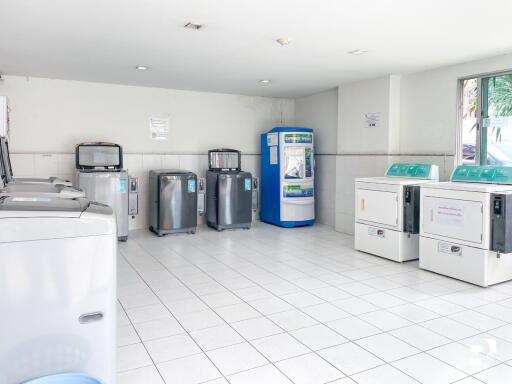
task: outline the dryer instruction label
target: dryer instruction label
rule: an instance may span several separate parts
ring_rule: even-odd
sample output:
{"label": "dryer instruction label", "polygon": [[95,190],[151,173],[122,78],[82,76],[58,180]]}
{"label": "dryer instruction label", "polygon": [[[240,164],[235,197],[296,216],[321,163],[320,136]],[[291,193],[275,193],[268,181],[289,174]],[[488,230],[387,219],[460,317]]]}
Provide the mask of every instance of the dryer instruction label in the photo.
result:
{"label": "dryer instruction label", "polygon": [[443,242],[439,242],[438,245],[438,252],[452,255],[457,256],[462,256],[462,247],[458,245],[455,245]]}

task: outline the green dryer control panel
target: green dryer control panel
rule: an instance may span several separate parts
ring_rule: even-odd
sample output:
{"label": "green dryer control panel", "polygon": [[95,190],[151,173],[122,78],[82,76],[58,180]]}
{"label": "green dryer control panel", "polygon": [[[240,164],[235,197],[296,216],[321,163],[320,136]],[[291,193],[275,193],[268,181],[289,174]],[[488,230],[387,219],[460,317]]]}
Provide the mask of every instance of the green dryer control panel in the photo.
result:
{"label": "green dryer control panel", "polygon": [[456,168],[452,174],[451,180],[454,182],[468,182],[479,183],[502,184],[512,184],[512,167],[486,165],[482,166],[462,165]]}
{"label": "green dryer control panel", "polygon": [[434,171],[434,167],[437,171],[437,167],[433,166],[430,164],[419,163],[415,164],[409,163],[393,163],[388,169],[386,173],[386,177],[402,177],[407,178],[430,179],[437,179],[438,175]]}

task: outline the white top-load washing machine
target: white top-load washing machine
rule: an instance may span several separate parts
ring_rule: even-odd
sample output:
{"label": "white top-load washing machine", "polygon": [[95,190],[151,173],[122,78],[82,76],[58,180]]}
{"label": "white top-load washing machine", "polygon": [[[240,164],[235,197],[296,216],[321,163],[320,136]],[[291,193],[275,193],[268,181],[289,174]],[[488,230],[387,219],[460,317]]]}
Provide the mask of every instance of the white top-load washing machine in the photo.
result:
{"label": "white top-load washing machine", "polygon": [[420,259],[419,264],[421,268],[485,287],[486,286],[512,279],[512,168],[496,166],[465,166],[456,167],[452,175],[451,182],[423,185],[421,191]]}
{"label": "white top-load washing machine", "polygon": [[355,195],[356,199],[355,214],[355,249],[399,262],[416,259],[419,257],[418,243],[419,223],[419,186],[424,184],[438,181],[439,173],[437,165],[424,164],[394,163],[388,169],[385,177],[357,178],[355,184]]}
{"label": "white top-load washing machine", "polygon": [[34,184],[49,184],[56,185],[73,186],[71,181],[55,177],[45,178],[14,178],[10,156],[9,147],[7,139],[4,137],[0,137],[0,160],[5,171],[5,183],[12,184],[23,184],[27,183]]}
{"label": "white top-load washing machine", "polygon": [[106,384],[115,383],[116,323],[116,222],[111,208],[85,199],[63,199],[44,197],[31,197],[5,196],[0,199],[0,384],[21,383],[34,378],[64,372],[77,372],[92,376]]}
{"label": "white top-load washing machine", "polygon": [[75,198],[84,197],[85,195],[84,190],[61,184],[39,182],[29,183],[8,183],[8,170],[5,166],[5,162],[1,161],[0,157],[0,196],[4,196],[15,195],[19,197],[44,197]]}

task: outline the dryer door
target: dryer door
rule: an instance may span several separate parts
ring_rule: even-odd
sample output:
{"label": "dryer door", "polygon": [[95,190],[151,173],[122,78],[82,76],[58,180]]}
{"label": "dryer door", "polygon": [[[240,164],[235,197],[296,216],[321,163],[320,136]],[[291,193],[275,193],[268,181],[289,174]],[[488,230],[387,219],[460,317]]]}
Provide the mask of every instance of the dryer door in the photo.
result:
{"label": "dryer door", "polygon": [[483,240],[483,204],[479,201],[464,200],[429,196],[423,197],[423,232],[429,234],[446,237],[458,240],[468,241],[477,244],[482,244]]}
{"label": "dryer door", "polygon": [[394,227],[398,225],[398,195],[396,192],[372,190],[368,189],[356,189],[356,219],[362,221],[381,224]]}

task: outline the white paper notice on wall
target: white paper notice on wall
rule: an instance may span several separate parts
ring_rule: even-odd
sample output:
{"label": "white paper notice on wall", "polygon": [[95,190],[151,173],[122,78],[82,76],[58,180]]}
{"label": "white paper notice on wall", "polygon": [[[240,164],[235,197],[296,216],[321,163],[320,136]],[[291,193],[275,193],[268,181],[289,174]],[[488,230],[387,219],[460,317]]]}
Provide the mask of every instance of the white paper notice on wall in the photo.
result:
{"label": "white paper notice on wall", "polygon": [[155,140],[168,140],[169,136],[170,126],[170,117],[151,117],[150,120],[150,139]]}
{"label": "white paper notice on wall", "polygon": [[364,128],[378,128],[380,125],[380,120],[381,116],[380,112],[369,112],[364,114]]}

